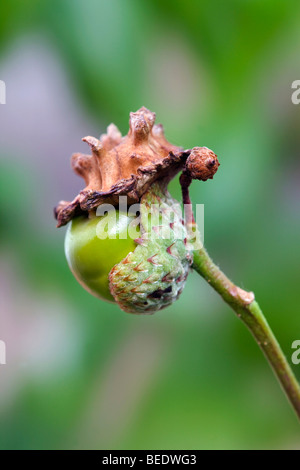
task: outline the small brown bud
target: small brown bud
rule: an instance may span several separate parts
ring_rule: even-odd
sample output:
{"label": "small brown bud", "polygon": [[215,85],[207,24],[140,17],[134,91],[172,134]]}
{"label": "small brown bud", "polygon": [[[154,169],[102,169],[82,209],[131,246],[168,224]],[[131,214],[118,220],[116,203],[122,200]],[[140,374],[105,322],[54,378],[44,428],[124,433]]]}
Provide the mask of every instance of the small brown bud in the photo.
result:
{"label": "small brown bud", "polygon": [[191,152],[187,159],[185,167],[191,179],[196,179],[204,181],[208,179],[212,179],[218,168],[220,164],[217,157],[214,152],[206,147],[194,147]]}

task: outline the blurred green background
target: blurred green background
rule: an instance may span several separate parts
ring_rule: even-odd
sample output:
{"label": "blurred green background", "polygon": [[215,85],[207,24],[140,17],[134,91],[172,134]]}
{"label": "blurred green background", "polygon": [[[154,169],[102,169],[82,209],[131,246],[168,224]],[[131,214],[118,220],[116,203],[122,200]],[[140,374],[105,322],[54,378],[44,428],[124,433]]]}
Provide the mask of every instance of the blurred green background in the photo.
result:
{"label": "blurred green background", "polygon": [[[113,449],[300,449],[300,425],[254,340],[233,313],[197,274],[190,275],[186,289],[177,304],[151,317],[133,317],[87,294],[71,275],[64,256],[63,245],[65,228],[56,229],[52,209],[60,199],[71,200],[83,186],[68,166],[71,153],[87,150],[80,137],[101,134],[110,122],[116,122],[123,134],[128,130],[128,115],[143,105],[157,113],[157,122],[163,122],[168,140],[183,147],[208,146],[218,154],[221,166],[213,181],[194,183],[191,190],[194,203],[205,203],[205,244],[214,260],[242,287],[253,290],[290,361],[292,341],[300,338],[299,291],[300,106],[291,104],[291,83],[300,77],[300,5],[298,1],[254,0],[205,1],[69,0],[1,2],[0,29],[0,79],[7,83],[7,105],[0,105],[0,257],[0,339],[7,343],[7,365],[0,367],[0,449],[58,449],[62,448]],[[171,182],[173,196],[180,198],[178,181]],[[300,366],[293,366],[299,380]]]}

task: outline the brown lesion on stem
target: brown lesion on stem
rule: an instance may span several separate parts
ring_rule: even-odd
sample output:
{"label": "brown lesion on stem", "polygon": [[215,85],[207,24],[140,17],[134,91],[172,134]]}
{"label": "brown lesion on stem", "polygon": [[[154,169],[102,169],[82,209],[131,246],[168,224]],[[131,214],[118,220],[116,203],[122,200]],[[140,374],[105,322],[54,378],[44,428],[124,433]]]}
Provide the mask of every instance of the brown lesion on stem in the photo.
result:
{"label": "brown lesion on stem", "polygon": [[233,284],[230,288],[229,291],[230,295],[239,301],[244,305],[250,305],[255,299],[254,293],[246,291],[237,286]]}

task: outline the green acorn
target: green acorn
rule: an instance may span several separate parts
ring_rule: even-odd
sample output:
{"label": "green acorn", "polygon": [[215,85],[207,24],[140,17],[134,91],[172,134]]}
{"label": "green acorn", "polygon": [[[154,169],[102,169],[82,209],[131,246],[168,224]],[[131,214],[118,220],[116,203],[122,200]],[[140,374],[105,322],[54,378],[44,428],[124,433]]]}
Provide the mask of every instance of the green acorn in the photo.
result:
{"label": "green acorn", "polygon": [[[106,134],[102,135],[99,140],[92,137],[84,138],[92,150],[92,155],[76,154],[72,156],[72,168],[85,179],[86,187],[72,202],[61,201],[55,209],[55,215],[59,226],[69,223],[65,243],[67,261],[75,277],[86,290],[102,299],[117,302],[121,309],[129,313],[150,314],[171,304],[178,298],[184,287],[193,259],[192,251],[188,242],[188,234],[179,203],[172,198],[166,189],[169,182],[181,169],[187,182],[192,178],[203,179],[212,178],[219,165],[216,155],[210,149],[197,147],[191,150],[186,150],[172,145],[164,138],[162,125],[154,125],[156,115],[145,108],[141,108],[138,112],[130,114],[130,127],[128,135],[123,137],[114,125],[109,126]],[[137,220],[122,210],[120,201],[124,201],[124,196],[130,211],[134,204],[138,205],[139,215]],[[137,236],[131,237],[133,221]],[[97,216],[100,208],[102,216]],[[113,213],[116,218],[111,222]]]}

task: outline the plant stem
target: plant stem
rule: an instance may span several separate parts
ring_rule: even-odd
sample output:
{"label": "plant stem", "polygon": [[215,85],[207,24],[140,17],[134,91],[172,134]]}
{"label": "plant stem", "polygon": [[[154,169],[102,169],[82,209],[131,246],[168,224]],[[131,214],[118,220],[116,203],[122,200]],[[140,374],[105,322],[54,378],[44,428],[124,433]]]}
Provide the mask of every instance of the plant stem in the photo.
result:
{"label": "plant stem", "polygon": [[257,343],[264,353],[288,398],[300,420],[300,387],[276,339],[263,314],[258,304],[255,300],[253,292],[247,292],[234,285],[225,275],[213,262],[204,248],[194,251],[194,258],[193,267],[220,295],[227,304],[234,310],[238,317],[242,320],[252,333]]}

